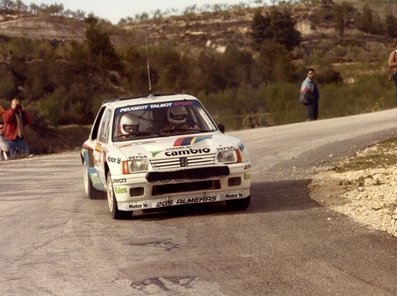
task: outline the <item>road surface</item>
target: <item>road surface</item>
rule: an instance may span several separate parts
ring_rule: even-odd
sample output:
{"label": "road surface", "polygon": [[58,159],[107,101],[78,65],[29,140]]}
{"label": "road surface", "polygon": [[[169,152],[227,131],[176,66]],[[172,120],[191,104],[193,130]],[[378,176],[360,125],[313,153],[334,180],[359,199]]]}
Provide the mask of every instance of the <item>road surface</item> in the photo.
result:
{"label": "road surface", "polygon": [[235,132],[230,133],[244,139],[252,157],[253,163],[252,203],[247,211],[231,212],[222,205],[207,205],[179,208],[169,212],[139,215],[126,220],[114,220],[109,216],[106,199],[90,200],[84,196],[82,169],[78,151],[4,162],[0,162],[0,295],[209,295],[213,296],[270,295],[397,295],[397,240],[383,232],[371,231],[346,217],[330,210],[311,200],[306,189],[312,169],[319,165],[324,165],[378,140],[397,135],[397,109],[370,114]]}

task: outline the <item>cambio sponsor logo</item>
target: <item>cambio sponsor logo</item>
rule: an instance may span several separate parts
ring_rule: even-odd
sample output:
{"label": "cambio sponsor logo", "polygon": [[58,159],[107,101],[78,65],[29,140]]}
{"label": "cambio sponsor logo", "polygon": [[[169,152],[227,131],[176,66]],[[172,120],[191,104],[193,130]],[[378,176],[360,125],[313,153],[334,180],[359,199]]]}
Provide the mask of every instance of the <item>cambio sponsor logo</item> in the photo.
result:
{"label": "cambio sponsor logo", "polygon": [[165,152],[165,155],[168,156],[173,156],[188,155],[201,154],[210,153],[210,148],[197,148],[199,149],[189,148],[191,149],[177,150],[173,151],[169,151]]}

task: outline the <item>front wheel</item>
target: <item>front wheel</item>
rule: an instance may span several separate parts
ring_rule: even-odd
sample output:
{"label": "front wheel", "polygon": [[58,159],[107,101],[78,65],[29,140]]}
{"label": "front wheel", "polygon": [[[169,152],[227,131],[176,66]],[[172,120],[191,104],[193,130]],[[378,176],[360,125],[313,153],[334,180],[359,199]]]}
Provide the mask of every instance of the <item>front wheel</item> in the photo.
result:
{"label": "front wheel", "polygon": [[108,172],[107,179],[107,196],[108,204],[111,215],[113,219],[120,219],[129,217],[132,213],[130,212],[120,211],[117,206],[117,202],[115,196],[113,188],[113,184],[111,180],[111,176]]}
{"label": "front wheel", "polygon": [[235,211],[240,210],[244,210],[248,208],[250,203],[250,196],[247,197],[243,199],[238,199],[225,201],[227,207],[230,209]]}
{"label": "front wheel", "polygon": [[86,161],[84,161],[83,175],[84,177],[84,186],[85,192],[87,197],[91,199],[95,199],[100,198],[104,196],[104,192],[98,190],[93,187],[92,182],[90,178],[88,170],[90,170]]}

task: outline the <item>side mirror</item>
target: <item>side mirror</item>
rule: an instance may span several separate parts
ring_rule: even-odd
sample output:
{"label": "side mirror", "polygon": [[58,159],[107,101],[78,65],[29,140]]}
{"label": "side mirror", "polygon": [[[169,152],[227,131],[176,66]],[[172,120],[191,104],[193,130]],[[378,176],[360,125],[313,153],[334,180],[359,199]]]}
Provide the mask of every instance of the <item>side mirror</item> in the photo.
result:
{"label": "side mirror", "polygon": [[219,125],[218,123],[218,128],[223,134],[225,131],[225,126],[221,123]]}

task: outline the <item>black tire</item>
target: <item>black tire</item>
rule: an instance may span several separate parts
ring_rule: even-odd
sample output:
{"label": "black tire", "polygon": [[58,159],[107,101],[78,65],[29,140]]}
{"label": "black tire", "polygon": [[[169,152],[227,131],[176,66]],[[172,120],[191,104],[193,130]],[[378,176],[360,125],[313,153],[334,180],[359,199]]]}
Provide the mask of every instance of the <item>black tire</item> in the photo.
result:
{"label": "black tire", "polygon": [[116,200],[113,188],[113,184],[111,180],[111,176],[108,172],[107,179],[107,185],[106,183],[107,191],[107,197],[109,210],[111,215],[113,219],[125,219],[129,217],[131,217],[132,213],[131,211],[122,211],[118,209]]}
{"label": "black tire", "polygon": [[84,172],[83,170],[84,177],[84,186],[85,192],[87,197],[91,199],[96,199],[103,198],[104,196],[104,192],[98,190],[93,187],[92,182],[89,176],[88,171],[88,166],[87,162],[84,162]]}
{"label": "black tire", "polygon": [[243,199],[238,199],[225,201],[227,207],[231,210],[236,211],[240,210],[244,210],[248,208],[250,204],[250,196],[247,197]]}

